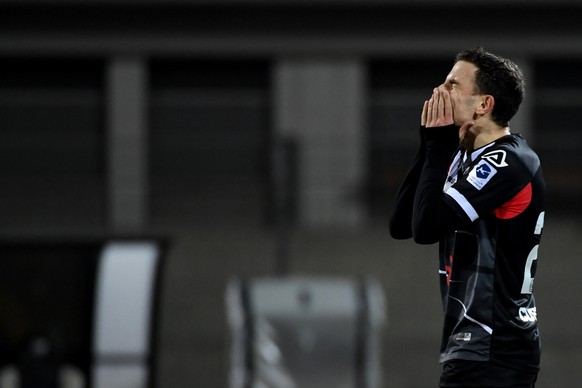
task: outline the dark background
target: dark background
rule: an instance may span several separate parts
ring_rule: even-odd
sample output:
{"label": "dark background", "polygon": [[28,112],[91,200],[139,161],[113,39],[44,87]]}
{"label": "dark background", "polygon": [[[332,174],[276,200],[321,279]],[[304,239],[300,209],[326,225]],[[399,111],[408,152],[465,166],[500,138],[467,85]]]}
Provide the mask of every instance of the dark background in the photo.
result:
{"label": "dark background", "polygon": [[[1,0],[0,9],[0,234],[1,238],[69,238],[120,233],[165,235],[172,241],[163,276],[157,370],[160,387],[225,387],[228,367],[228,335],[223,294],[228,279],[276,275],[281,256],[289,273],[321,276],[374,277],[382,282],[388,306],[388,324],[382,341],[385,387],[435,387],[440,369],[437,362],[442,317],[437,279],[437,247],[391,240],[386,226],[393,196],[416,150],[419,112],[431,89],[445,79],[457,51],[479,45],[515,60],[523,68],[528,84],[526,100],[512,130],[523,134],[542,159],[548,194],[546,221],[535,286],[544,353],[538,387],[573,387],[581,379],[582,347],[579,280],[582,138],[579,115],[582,104],[582,27],[579,22],[582,5],[575,1],[491,1],[474,5],[462,1],[299,0],[199,1],[175,0]],[[313,114],[295,113],[293,103],[285,103],[281,68],[299,63],[334,70],[336,64],[357,70],[357,97],[349,101],[355,112],[358,157],[350,157],[350,143],[333,131],[337,108],[318,106]],[[276,172],[271,146],[288,130],[279,124],[300,117],[322,117],[323,127],[315,138],[311,127],[294,128],[295,137],[288,138],[284,211],[288,234],[281,235]],[[309,194],[322,188],[316,182],[309,186],[311,146],[330,167],[318,180],[332,179],[318,196]],[[358,162],[357,185],[347,188],[340,185],[346,164]],[[358,215],[346,220],[327,215],[342,212],[342,201]],[[129,78],[116,78],[115,71],[129,63]],[[320,197],[323,219],[312,216]],[[134,105],[126,106],[122,93],[128,93]],[[124,119],[138,132],[124,131]],[[335,194],[341,199],[329,206]]]}

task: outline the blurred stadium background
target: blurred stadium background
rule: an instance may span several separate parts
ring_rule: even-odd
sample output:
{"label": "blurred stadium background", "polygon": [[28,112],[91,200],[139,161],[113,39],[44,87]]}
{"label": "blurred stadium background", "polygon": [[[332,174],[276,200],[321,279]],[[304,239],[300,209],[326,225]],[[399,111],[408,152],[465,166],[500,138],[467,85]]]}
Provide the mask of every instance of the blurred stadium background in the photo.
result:
{"label": "blurred stadium background", "polygon": [[[393,196],[417,148],[417,129],[422,102],[445,77],[457,51],[478,45],[516,60],[528,79],[527,99],[512,125],[514,132],[522,132],[541,156],[548,189],[547,215],[536,280],[539,320],[545,352],[538,387],[577,387],[582,379],[582,318],[580,218],[582,187],[580,112],[582,105],[582,3],[575,0],[534,1],[492,0],[487,2],[416,0],[0,0],[0,236],[3,258],[13,255],[15,244],[26,251],[23,261],[42,243],[67,249],[83,242],[90,252],[77,254],[93,257],[97,242],[123,238],[161,238],[165,246],[155,313],[154,379],[158,388],[227,387],[229,367],[229,334],[224,295],[229,280],[274,277],[282,274],[376,280],[381,284],[387,305],[387,324],[381,335],[381,366],[385,387],[436,387],[439,373],[438,350],[442,317],[438,292],[436,247],[391,240],[386,226]],[[12,313],[3,295],[4,322]],[[72,313],[56,306],[53,313],[68,317]],[[56,264],[63,253],[52,253]]]}

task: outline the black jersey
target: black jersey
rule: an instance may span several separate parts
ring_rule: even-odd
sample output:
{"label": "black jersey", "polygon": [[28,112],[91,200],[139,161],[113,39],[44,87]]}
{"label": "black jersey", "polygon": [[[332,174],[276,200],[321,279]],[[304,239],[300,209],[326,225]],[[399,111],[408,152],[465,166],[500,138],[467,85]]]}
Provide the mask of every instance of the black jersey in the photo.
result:
{"label": "black jersey", "polygon": [[[425,209],[443,207],[439,220],[448,215],[456,220],[450,231],[445,228],[439,239],[439,268],[442,298],[445,315],[440,361],[444,362],[454,359],[498,362],[518,369],[533,370],[539,368],[540,350],[536,306],[532,291],[537,261],[537,254],[544,221],[544,183],[538,157],[519,135],[508,135],[470,153],[460,150],[455,152],[447,172],[447,166],[433,157],[430,161],[423,141],[420,154],[399,192],[390,229],[401,238],[410,237],[410,222],[404,226],[404,215],[412,216],[413,210],[408,208],[410,199],[403,198],[415,190],[414,217],[421,217]],[[441,179],[441,192],[429,206],[422,207],[422,196],[431,196],[428,177],[434,180],[435,172],[443,168],[445,172],[436,180]],[[451,148],[441,147],[435,154],[452,154]],[[421,171],[433,168],[423,179]]]}
{"label": "black jersey", "polygon": [[539,367],[540,347],[535,300],[532,293],[540,240],[544,221],[544,182],[538,157],[519,135],[508,135],[471,153],[469,166],[464,170],[462,161],[470,156],[460,150],[453,160],[444,188],[445,198],[456,213],[472,222],[466,230],[458,230],[443,239],[440,260],[440,269],[444,304],[446,316],[441,353],[441,361],[457,358],[473,360],[491,360],[527,369]]}

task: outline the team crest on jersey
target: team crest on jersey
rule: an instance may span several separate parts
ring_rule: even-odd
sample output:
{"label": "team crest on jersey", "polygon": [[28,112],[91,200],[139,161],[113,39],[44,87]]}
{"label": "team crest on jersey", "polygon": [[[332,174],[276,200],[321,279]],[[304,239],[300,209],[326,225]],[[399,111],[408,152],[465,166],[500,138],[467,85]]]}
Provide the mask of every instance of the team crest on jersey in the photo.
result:
{"label": "team crest on jersey", "polygon": [[478,190],[481,190],[491,179],[498,171],[486,160],[482,160],[472,169],[467,177],[467,181]]}
{"label": "team crest on jersey", "polygon": [[503,150],[495,150],[497,151],[492,151],[482,156],[482,159],[486,159],[488,161],[494,166],[499,168],[508,166],[508,165],[506,161],[506,152]]}

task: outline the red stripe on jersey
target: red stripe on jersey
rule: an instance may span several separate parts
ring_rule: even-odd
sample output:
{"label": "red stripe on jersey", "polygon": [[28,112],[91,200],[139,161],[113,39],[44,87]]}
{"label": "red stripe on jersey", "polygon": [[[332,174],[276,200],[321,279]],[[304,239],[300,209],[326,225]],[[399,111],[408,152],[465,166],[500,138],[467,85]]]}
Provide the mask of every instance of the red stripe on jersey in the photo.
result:
{"label": "red stripe on jersey", "polygon": [[503,219],[510,219],[520,214],[528,207],[531,202],[532,196],[532,184],[528,183],[518,194],[499,208],[494,211],[494,215],[498,218]]}

